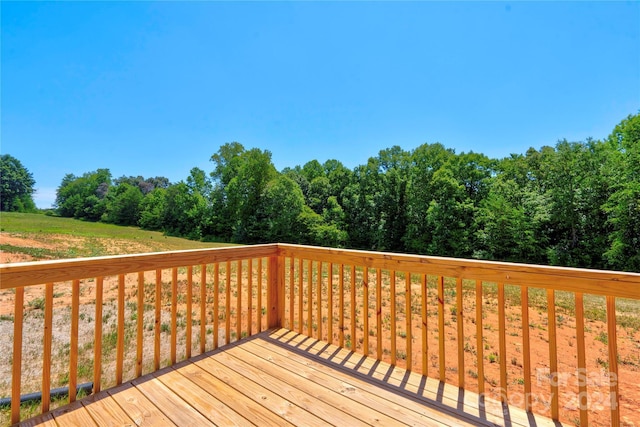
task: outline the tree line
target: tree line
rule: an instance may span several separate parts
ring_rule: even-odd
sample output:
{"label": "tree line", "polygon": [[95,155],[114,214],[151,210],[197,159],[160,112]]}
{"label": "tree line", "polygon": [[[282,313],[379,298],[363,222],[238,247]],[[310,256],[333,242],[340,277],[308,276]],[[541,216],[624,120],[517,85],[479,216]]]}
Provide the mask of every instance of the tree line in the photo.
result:
{"label": "tree line", "polygon": [[56,210],[62,216],[142,227],[192,239],[244,243],[283,242],[398,252],[631,271],[640,271],[640,114],[624,118],[605,140],[565,141],[496,160],[475,152],[457,154],[439,143],[424,144],[409,152],[397,146],[382,150],[365,164],[349,169],[338,160],[314,161],[277,172],[268,150],[247,149],[238,142],[226,143],[211,157],[212,171],[193,168],[186,179],[174,184],[165,178],[123,177],[114,179],[106,168],[76,176],[66,175],[57,191]]}

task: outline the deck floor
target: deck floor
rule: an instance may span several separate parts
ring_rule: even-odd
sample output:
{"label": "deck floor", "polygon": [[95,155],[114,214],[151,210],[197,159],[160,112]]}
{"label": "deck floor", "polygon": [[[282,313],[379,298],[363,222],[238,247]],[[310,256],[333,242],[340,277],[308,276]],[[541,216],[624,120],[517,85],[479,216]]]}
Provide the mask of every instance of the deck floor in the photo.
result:
{"label": "deck floor", "polygon": [[504,407],[497,402],[487,401],[480,406],[478,396],[387,364],[284,329],[262,333],[111,389],[106,390],[41,416],[25,421],[21,425],[80,426],[150,425],[157,426],[254,425],[299,425],[308,426],[323,425],[356,426],[360,425],[467,426],[498,424],[510,426],[529,425],[547,426],[560,425],[545,418],[533,416],[519,409]]}

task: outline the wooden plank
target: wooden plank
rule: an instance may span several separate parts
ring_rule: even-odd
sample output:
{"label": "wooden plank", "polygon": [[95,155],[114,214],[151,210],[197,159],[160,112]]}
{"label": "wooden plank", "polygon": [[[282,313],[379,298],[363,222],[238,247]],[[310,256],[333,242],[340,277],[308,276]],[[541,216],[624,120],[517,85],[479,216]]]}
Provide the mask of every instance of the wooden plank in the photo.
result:
{"label": "wooden plank", "polygon": [[[526,286],[521,286],[522,333],[523,349],[523,368],[525,399],[525,410],[532,411],[531,375],[531,356],[530,339],[529,312],[528,289]],[[580,424],[584,426],[588,424]]]}
{"label": "wooden plank", "polygon": [[84,426],[82,427],[96,426],[96,423],[80,401],[75,401],[70,404],[52,411],[52,414],[56,422],[60,426]]}
{"label": "wooden plank", "polygon": [[18,425],[21,427],[37,427],[35,426],[44,427],[58,427],[58,425],[55,421],[52,414],[49,412],[23,421]]}
{"label": "wooden plank", "polygon": [[267,272],[268,277],[267,284],[267,328],[281,327],[284,316],[284,269],[282,257],[273,256],[269,258],[269,262]]}
{"label": "wooden plank", "polygon": [[438,332],[439,352],[439,378],[442,382],[446,380],[445,348],[444,333],[445,328],[444,315],[445,317],[444,308],[444,276],[438,276],[437,281],[438,305]]}
{"label": "wooden plank", "polygon": [[531,426],[532,418],[537,426],[557,426],[562,425],[544,417],[533,415],[515,407],[509,407],[508,420],[505,414],[502,403],[487,398],[481,399],[477,394],[467,391],[462,392],[458,387],[399,368],[391,366],[387,363],[353,353],[346,349],[339,349],[332,346],[327,347],[326,343],[313,340],[289,331],[279,330],[271,334],[269,338],[279,342],[284,347],[289,346],[297,351],[304,351],[309,353],[310,357],[316,357],[332,363],[338,369],[349,369],[362,376],[384,382],[384,387],[392,390],[401,395],[407,395],[414,399],[417,397],[426,399],[424,402],[434,406],[441,410],[477,423],[489,422],[500,425]]}
{"label": "wooden plank", "polygon": [[131,382],[142,393],[174,423],[179,426],[192,426],[197,425],[202,426],[214,424],[193,408],[179,396],[174,393],[160,381],[156,378],[145,377],[145,379],[137,379]]}
{"label": "wooden plank", "polygon": [[96,395],[92,395],[85,398],[80,401],[97,425],[102,427],[121,426],[130,426],[135,424],[134,420],[130,418],[127,414],[107,392],[102,392]]}
{"label": "wooden plank", "polygon": [[[125,316],[125,276],[122,274],[118,276],[118,284],[117,307],[118,312],[117,317],[117,329],[116,352],[116,384],[118,385],[122,383],[123,379],[124,346]],[[75,390],[75,382],[72,386],[70,382],[70,390]]]}
{"label": "wooden plank", "polygon": [[263,262],[262,258],[258,258],[258,272],[257,295],[257,302],[258,306],[257,313],[258,333],[262,331],[262,321],[263,317],[262,312],[263,307],[262,300],[262,280],[263,276],[262,263]]}
{"label": "wooden plank", "polygon": [[[328,269],[328,273],[327,296],[327,308],[328,312],[327,314],[328,320],[328,324],[327,341],[332,344],[333,342],[333,305],[333,264],[329,262]],[[290,329],[293,330],[293,328]]]}
{"label": "wooden plank", "polygon": [[312,330],[313,316],[313,287],[312,283],[313,269],[312,260],[307,260],[307,293],[308,291],[307,300],[307,325],[306,334],[311,337],[313,334]]}
{"label": "wooden plank", "polygon": [[[279,395],[285,391],[276,389],[267,384],[263,385],[256,381],[256,378],[251,379],[228,367],[223,363],[218,361],[217,357],[223,356],[224,352],[216,354],[216,357],[211,357],[197,361],[197,365],[251,399],[262,404],[267,408],[294,425],[317,426],[324,426],[328,423],[299,406],[300,401],[295,399],[292,401],[291,393],[287,393],[287,398]],[[307,405],[314,405],[313,397],[309,396]],[[265,380],[264,376],[261,380]]]}
{"label": "wooden plank", "polygon": [[247,282],[247,335],[250,336],[252,335],[252,323],[253,301],[252,297],[253,293],[253,285],[252,281],[253,277],[253,267],[252,260],[251,258],[247,260],[247,268],[248,272],[247,277],[248,277]]}
{"label": "wooden plank", "polygon": [[144,283],[145,281],[144,272],[138,272],[137,305],[137,325],[136,332],[137,330],[136,341],[136,377],[140,377],[142,375],[143,365],[144,337],[144,310],[145,294]]}
{"label": "wooden plank", "polygon": [[227,260],[225,267],[225,344],[229,345],[230,341],[230,328],[231,306],[231,262]]}
{"label": "wooden plank", "polygon": [[[220,278],[219,263],[215,263],[214,266],[213,279],[214,283],[213,300],[214,309],[213,318],[213,349],[217,349],[219,345],[219,332],[220,298]],[[206,342],[206,328],[201,327],[201,331],[204,330],[205,332],[201,332],[201,340],[204,344]],[[203,324],[206,324],[206,314],[203,309]],[[203,285],[206,289],[206,281],[203,276]],[[206,298],[203,303],[203,307],[206,307]]]}
{"label": "wooden plank", "polygon": [[[204,353],[206,349],[206,317],[207,295],[206,289],[207,277],[207,264],[203,264],[199,267],[201,268],[200,289],[200,354]],[[219,305],[218,282],[219,281],[218,272],[219,265],[215,262],[214,269],[214,317],[213,321],[214,325],[213,344],[214,350],[218,345],[218,303]]]}
{"label": "wooden plank", "polygon": [[[318,418],[320,423],[336,425],[364,426],[369,425],[377,420],[384,422],[384,425],[390,425],[393,420],[366,407],[359,406],[345,400],[343,395],[309,381],[303,380],[298,376],[260,358],[249,352],[243,351],[239,346],[214,356],[214,359],[223,365],[273,391],[283,398]],[[312,422],[306,419],[302,419],[305,424]]]}
{"label": "wooden plank", "polygon": [[218,425],[236,425],[240,426],[249,425],[254,425],[240,414],[229,407],[225,402],[221,401],[211,394],[207,390],[200,387],[178,371],[171,370],[155,376],[176,394],[183,397],[195,409],[211,421]]}
{"label": "wooden plank", "polygon": [[390,273],[390,328],[389,335],[390,333],[391,357],[391,364],[394,365],[396,364],[396,334],[397,336],[396,327],[396,273],[394,269]]}
{"label": "wooden plank", "polygon": [[405,272],[405,306],[406,328],[406,366],[408,371],[412,371],[412,323],[411,290],[411,272]]}
{"label": "wooden plank", "polygon": [[192,317],[193,301],[193,266],[187,266],[187,290],[186,297],[187,301],[186,314],[186,353],[185,357],[188,359],[191,358],[192,348],[192,325],[193,321]]}
{"label": "wooden plank", "polygon": [[525,264],[411,255],[403,254],[315,247],[286,244],[278,244],[278,252],[285,256],[299,256],[329,262],[360,265],[372,268],[410,271],[417,274],[436,274],[448,277],[460,277],[464,279],[476,279],[488,282],[527,285],[547,289],[562,290],[600,295],[608,295],[625,298],[640,299],[640,273],[632,273],[559,267],[540,266]]}
{"label": "wooden plank", "polygon": [[20,421],[20,406],[21,384],[22,347],[23,335],[22,337],[24,310],[24,288],[20,287],[16,289],[14,303],[14,324],[13,347],[12,383],[11,418],[12,425]]}
{"label": "wooden plank", "polygon": [[303,334],[303,323],[304,325],[303,316],[304,311],[303,308],[303,297],[304,293],[303,288],[303,275],[304,269],[303,264],[303,260],[301,257],[298,261],[298,294],[298,332]]}
{"label": "wooden plank", "polygon": [[580,426],[589,426],[587,405],[588,405],[587,397],[586,364],[585,330],[584,323],[584,310],[583,293],[575,293],[575,300],[576,332],[577,361],[578,367],[578,375],[582,376],[582,379],[579,379],[578,383],[579,389],[578,399],[580,414]]}
{"label": "wooden plank", "polygon": [[103,286],[104,280],[102,276],[96,278],[95,316],[94,323],[95,321],[94,334],[94,361],[93,384],[93,392],[96,393],[100,392],[101,388],[102,358],[102,330],[103,322],[102,318],[103,294]]}
{"label": "wooden plank", "polygon": [[377,360],[381,360],[383,351],[382,348],[382,280],[381,269],[377,268],[376,271],[376,329],[377,347],[376,356]]}
{"label": "wooden plank", "polygon": [[217,398],[234,411],[246,418],[251,423],[261,426],[294,426],[292,424],[277,414],[276,412],[282,412],[286,411],[286,407],[268,407],[269,410],[265,410],[265,405],[271,403],[266,395],[264,400],[263,395],[256,391],[250,396],[244,394],[225,382],[210,373],[196,364],[189,364],[175,369],[181,374],[210,394]]}
{"label": "wooden plank", "polygon": [[177,267],[172,268],[171,291],[171,320],[170,353],[170,363],[175,365],[177,357],[177,295],[178,291],[177,287],[178,275],[178,271]]}
{"label": "wooden plank", "polygon": [[322,316],[322,299],[323,295],[322,288],[322,262],[317,262],[317,284],[316,297],[317,301],[316,306],[317,312],[316,317],[317,315],[317,338],[321,340],[323,339]]}
{"label": "wooden plank", "polygon": [[615,297],[607,296],[606,299],[608,341],[608,349],[610,396],[611,420],[611,425],[615,427],[620,426],[619,392],[618,387],[619,378],[618,367],[618,362],[616,320],[616,308]]}
{"label": "wooden plank", "polygon": [[[295,383],[310,387],[309,391],[317,389],[312,383],[336,394],[339,400],[331,404],[340,410],[350,412],[360,420],[372,424],[400,422],[406,424],[430,426],[442,425],[437,421],[428,416],[428,408],[421,404],[411,400],[401,400],[392,392],[378,387],[370,381],[363,381],[338,370],[322,365],[313,359],[306,358],[283,347],[275,346],[264,340],[256,340],[237,349],[230,349],[229,353],[258,367],[288,381],[295,381],[289,376],[294,374],[304,379]],[[380,412],[386,414],[385,419],[377,418]],[[351,406],[354,402],[362,406]],[[326,393],[322,393],[323,398]]]}
{"label": "wooden plank", "polygon": [[553,290],[549,289],[547,291],[547,305],[549,352],[550,380],[551,404],[551,418],[555,420],[559,420],[559,398],[558,394],[559,384],[559,376],[557,360],[557,345],[555,299],[555,295]]}
{"label": "wooden plank", "polygon": [[155,280],[155,306],[154,329],[154,371],[159,370],[160,366],[160,349],[161,315],[161,302],[162,280],[162,269],[156,269]]}
{"label": "wooden plank", "polygon": [[422,320],[421,324],[422,340],[422,372],[424,375],[428,375],[428,313],[427,298],[428,294],[427,281],[427,277],[424,273],[421,276],[421,310]]}
{"label": "wooden plank", "polygon": [[138,426],[165,426],[170,427],[175,425],[165,414],[148,399],[146,398],[144,394],[130,383],[126,383],[123,385],[106,391],[127,414],[134,422]]}
{"label": "wooden plank", "polygon": [[47,283],[45,289],[45,302],[44,325],[43,350],[43,358],[42,389],[42,413],[48,412],[50,407],[51,372],[51,360],[52,338],[53,297],[53,283]]}
{"label": "wooden plank", "polygon": [[344,348],[344,265],[340,264],[339,267],[339,346]]}
{"label": "wooden plank", "polygon": [[278,254],[277,244],[268,244],[206,249],[189,250],[131,255],[123,255],[83,258],[71,260],[57,260],[4,264],[0,264],[0,289],[8,289],[23,286],[39,285],[48,282],[58,282],[102,276],[108,276],[171,268],[179,266],[205,264],[216,262],[234,261],[251,257],[266,257]]}
{"label": "wooden plank", "polygon": [[295,303],[295,263],[293,258],[288,258],[289,262],[289,322],[288,329],[294,330],[294,325]]}
{"label": "wooden plank", "polygon": [[351,331],[350,333],[351,349],[356,352],[357,346],[356,325],[357,321],[356,314],[356,266],[351,264],[350,279],[350,321]]}
{"label": "wooden plank", "polygon": [[456,316],[458,359],[458,364],[457,368],[458,372],[458,387],[464,388],[465,386],[464,339],[463,295],[462,286],[462,278],[456,278]]}
{"label": "wooden plank", "polygon": [[368,340],[369,334],[369,285],[368,268],[363,268],[363,305],[362,303],[363,310],[363,331],[364,329],[363,338],[363,354],[368,355],[369,353],[369,344]]}
{"label": "wooden plank", "polygon": [[69,353],[69,400],[71,404],[76,400],[78,360],[78,344],[79,322],[79,280],[74,280],[72,283],[71,316],[70,346]]}
{"label": "wooden plank", "polygon": [[483,354],[484,350],[483,329],[483,318],[482,314],[483,306],[483,289],[481,280],[476,280],[476,341],[477,363],[478,387],[478,391],[481,396],[485,393],[484,360]]}
{"label": "wooden plank", "polygon": [[236,270],[236,334],[236,339],[240,340],[242,336],[242,292],[243,284],[242,279],[243,261],[237,261]]}
{"label": "wooden plank", "polygon": [[498,283],[498,324],[499,346],[500,383],[500,399],[502,403],[508,403],[507,363],[506,344],[506,321],[505,292],[503,283]]}

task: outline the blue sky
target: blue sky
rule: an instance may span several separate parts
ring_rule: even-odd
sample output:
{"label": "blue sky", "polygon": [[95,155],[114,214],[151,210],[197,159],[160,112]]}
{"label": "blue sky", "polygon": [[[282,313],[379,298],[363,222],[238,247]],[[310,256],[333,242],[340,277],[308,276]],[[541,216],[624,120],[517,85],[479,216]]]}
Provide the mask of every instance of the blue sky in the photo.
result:
{"label": "blue sky", "polygon": [[114,177],[125,175],[166,176],[174,183],[187,177],[192,166],[211,171],[209,159],[222,144],[233,141],[271,151],[278,170],[314,160],[340,159],[350,169],[394,144],[410,150],[423,143],[439,142],[460,152],[473,150],[497,159],[562,140],[604,139],[619,121],[640,110],[640,2],[30,2],[1,2],[1,152],[18,158],[35,176],[37,206],[50,207],[63,176],[109,167]]}

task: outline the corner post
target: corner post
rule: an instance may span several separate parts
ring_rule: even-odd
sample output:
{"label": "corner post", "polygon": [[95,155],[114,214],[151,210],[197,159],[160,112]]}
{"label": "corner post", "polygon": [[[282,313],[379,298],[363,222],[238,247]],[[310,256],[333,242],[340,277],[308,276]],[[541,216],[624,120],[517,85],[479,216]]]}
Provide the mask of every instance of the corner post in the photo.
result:
{"label": "corner post", "polygon": [[282,321],[284,317],[284,257],[277,251],[274,255],[270,256],[268,261],[267,298],[267,324],[268,328],[278,328],[282,326]]}

